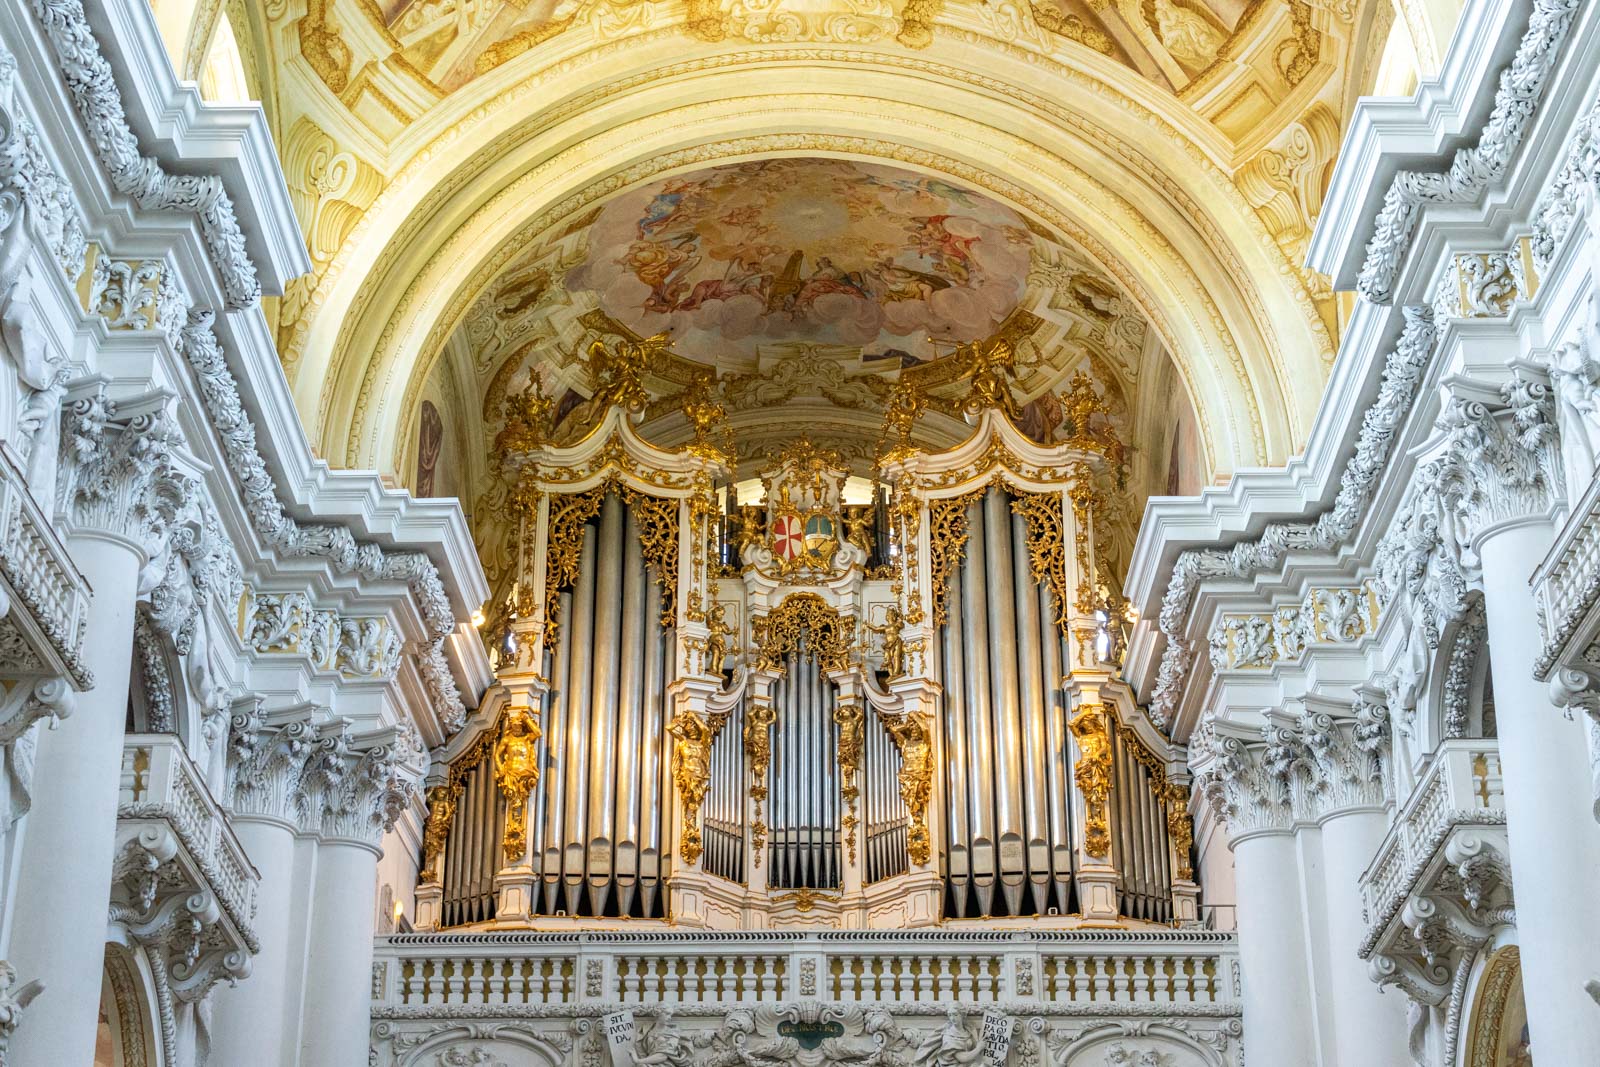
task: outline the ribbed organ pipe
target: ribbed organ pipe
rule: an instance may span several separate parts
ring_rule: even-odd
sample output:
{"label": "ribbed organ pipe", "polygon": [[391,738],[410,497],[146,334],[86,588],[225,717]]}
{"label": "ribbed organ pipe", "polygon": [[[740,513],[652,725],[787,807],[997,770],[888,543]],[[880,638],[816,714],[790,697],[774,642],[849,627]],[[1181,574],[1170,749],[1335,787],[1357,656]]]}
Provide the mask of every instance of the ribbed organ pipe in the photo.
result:
{"label": "ribbed organ pipe", "polygon": [[1130,917],[1164,922],[1172,919],[1170,846],[1163,805],[1155,793],[1150,770],[1140,762],[1124,729],[1119,724],[1112,729],[1113,767],[1113,858],[1118,871],[1119,909]]}
{"label": "ribbed organ pipe", "polygon": [[1073,846],[1069,803],[1072,781],[1061,677],[1067,658],[1048,588],[1035,581],[1031,571],[1026,517],[1013,511],[1010,491],[993,485],[965,503],[967,542],[950,580],[948,617],[938,636],[944,695],[946,914],[952,917],[1023,915],[1075,911]]}

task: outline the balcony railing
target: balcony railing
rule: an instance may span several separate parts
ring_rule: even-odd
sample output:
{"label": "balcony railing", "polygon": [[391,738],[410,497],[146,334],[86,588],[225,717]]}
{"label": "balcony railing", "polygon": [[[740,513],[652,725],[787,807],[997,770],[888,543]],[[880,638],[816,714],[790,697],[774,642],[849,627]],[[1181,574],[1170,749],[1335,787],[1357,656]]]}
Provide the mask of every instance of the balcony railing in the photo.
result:
{"label": "balcony railing", "polygon": [[90,599],[87,584],[72,562],[43,511],[33,499],[23,475],[8,447],[0,442],[0,637],[6,628],[18,632],[29,647],[33,658],[0,664],[9,673],[67,676],[81,685],[88,681],[78,657]]}
{"label": "balcony railing", "polygon": [[1440,856],[1452,832],[1459,826],[1492,826],[1504,824],[1504,803],[1497,743],[1494,739],[1460,739],[1443,742],[1432,756],[1369,867],[1360,880],[1363,904],[1369,929],[1384,926]]}
{"label": "balcony railing", "polygon": [[1206,1005],[1223,1015],[1237,1010],[1237,958],[1233,935],[1206,931],[1092,931],[807,932],[769,931],[747,933],[504,933],[398,935],[378,940],[373,985],[374,1004],[406,1014],[493,1014],[497,1006],[514,1015],[566,1004],[578,1015],[586,1004],[757,1005],[809,1000],[909,1005],[954,1002],[973,1004],[1030,1001],[1084,1005]]}
{"label": "balcony railing", "polygon": [[193,883],[214,893],[230,920],[242,931],[247,929],[252,915],[258,875],[176,734],[129,734],[124,749],[119,800],[119,839],[137,839],[139,830],[154,824],[173,833],[180,850],[172,859],[192,869],[186,873]]}

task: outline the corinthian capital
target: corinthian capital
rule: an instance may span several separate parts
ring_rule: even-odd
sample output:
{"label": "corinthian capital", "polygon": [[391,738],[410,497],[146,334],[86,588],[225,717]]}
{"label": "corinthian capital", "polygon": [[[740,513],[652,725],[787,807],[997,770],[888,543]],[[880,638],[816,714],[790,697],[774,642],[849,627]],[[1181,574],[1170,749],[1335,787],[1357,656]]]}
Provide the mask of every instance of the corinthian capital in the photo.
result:
{"label": "corinthian capital", "polygon": [[315,706],[307,705],[272,713],[264,712],[255,699],[246,699],[235,704],[231,715],[228,754],[228,793],[235,814],[261,816],[297,824],[299,817],[299,796],[308,761],[318,747],[319,735],[313,720]]}
{"label": "corinthian capital", "polygon": [[1452,397],[1438,419],[1449,444],[1439,489],[1456,505],[1469,539],[1493,524],[1543,513],[1562,498],[1564,489],[1554,397],[1548,385],[1519,371],[1499,387],[1499,403],[1462,396]]}
{"label": "corinthian capital", "polygon": [[169,528],[198,496],[197,480],[182,467],[181,437],[167,410],[171,398],[160,393],[123,402],[109,400],[97,382],[93,390],[67,403],[62,422],[61,506],[74,526],[126,538],[152,554],[162,544]]}
{"label": "corinthian capital", "polygon": [[343,719],[324,725],[316,750],[308,763],[301,790],[300,806],[306,829],[318,832],[322,837],[355,840],[375,847],[404,811],[415,790],[420,773],[420,753],[414,736],[396,727],[362,735],[352,735]]}
{"label": "corinthian capital", "polygon": [[1297,731],[1307,757],[1305,765],[1308,776],[1299,794],[1305,816],[1317,819],[1346,809],[1381,806],[1387,798],[1387,760],[1391,738],[1387,707],[1368,701],[1358,701],[1353,712],[1338,703],[1307,698],[1307,709],[1300,720]]}
{"label": "corinthian capital", "polygon": [[1226,826],[1231,839],[1255,832],[1288,830],[1294,821],[1293,766],[1298,754],[1292,740],[1280,726],[1269,725],[1254,733],[1228,724],[1210,723],[1190,746],[1199,767],[1194,779],[1196,792]]}

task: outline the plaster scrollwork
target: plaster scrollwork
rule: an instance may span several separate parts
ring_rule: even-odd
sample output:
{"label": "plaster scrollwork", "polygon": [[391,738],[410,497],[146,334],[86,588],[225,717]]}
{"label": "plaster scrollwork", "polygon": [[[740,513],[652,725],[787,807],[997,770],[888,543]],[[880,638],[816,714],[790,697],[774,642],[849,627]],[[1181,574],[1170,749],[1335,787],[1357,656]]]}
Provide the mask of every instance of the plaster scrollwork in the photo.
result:
{"label": "plaster scrollwork", "polygon": [[1158,619],[1166,644],[1149,708],[1152,719],[1158,726],[1170,723],[1194,656],[1186,632],[1195,594],[1202,582],[1214,578],[1244,578],[1278,565],[1291,550],[1319,551],[1340,544],[1354,532],[1390,455],[1402,421],[1409,412],[1421,377],[1432,356],[1437,336],[1431,308],[1411,305],[1401,309],[1406,325],[1394,350],[1386,358],[1378,396],[1364,415],[1356,447],[1341,476],[1340,487],[1332,506],[1312,521],[1269,523],[1259,538],[1239,543],[1228,549],[1194,549],[1183,551],[1174,565]]}
{"label": "plaster scrollwork", "polygon": [[1467,736],[1471,707],[1471,690],[1477,662],[1485,646],[1487,631],[1481,596],[1472,600],[1461,625],[1455,633],[1446,670],[1443,693],[1443,712],[1442,733],[1447,740]]}
{"label": "plaster scrollwork", "polygon": [[117,403],[98,391],[69,402],[63,424],[63,457],[60,498],[71,521],[78,527],[105,532],[132,541],[151,555],[160,555],[169,529],[189,508],[199,489],[195,479],[179,466],[181,435],[168,412],[166,401],[158,401],[152,410],[124,416]]}
{"label": "plaster scrollwork", "polygon": [[1600,181],[1600,101],[1596,103],[1575,130],[1555,179],[1536,204],[1530,243],[1535,266],[1542,271],[1552,262],[1585,207],[1593,216],[1596,183]]}
{"label": "plaster scrollwork", "polygon": [[[47,678],[17,684],[0,696],[0,764],[4,771],[6,788],[0,795],[0,833],[8,832],[31,807],[34,734],[32,726],[43,719],[52,724],[72,714],[75,693],[62,678]],[[0,636],[0,659],[6,654],[4,639]]]}
{"label": "plaster scrollwork", "polygon": [[1582,711],[1586,719],[1590,764],[1592,794],[1594,798],[1592,810],[1596,819],[1600,821],[1600,677],[1582,669],[1572,668],[1559,668],[1552,673],[1548,684],[1552,703],[1564,709],[1569,716],[1576,710]]}
{"label": "plaster scrollwork", "polygon": [[389,678],[399,667],[403,641],[389,620],[379,617],[344,617],[336,610],[316,608],[308,596],[302,592],[266,593],[244,588],[240,598],[238,633],[258,654],[302,654],[319,670],[335,670],[348,677]]}
{"label": "plaster scrollwork", "polygon": [[29,1005],[44,989],[43,983],[36,979],[19,985],[17,972],[13,966],[6,961],[0,960],[0,1067],[6,1067],[10,1040],[21,1021],[23,1013]]}
{"label": "plaster scrollwork", "polygon": [[84,310],[103,318],[108,330],[149,329],[156,327],[156,307],[158,286],[165,267],[160,260],[123,261],[97,253],[87,274]]}
{"label": "plaster scrollwork", "polygon": [[301,524],[286,513],[256,443],[255,428],[244,412],[243,402],[212,327],[215,316],[210,310],[192,310],[179,338],[179,349],[194,370],[212,424],[217,430],[253,524],[266,543],[288,557],[324,558],[342,573],[356,573],[367,579],[402,581],[409,586],[433,640],[415,653],[414,660],[435,711],[446,728],[453,731],[465,722],[466,712],[443,651],[443,642],[454,632],[455,620],[444,586],[434,565],[422,552],[388,551],[371,542],[358,542],[348,528],[329,524]]}
{"label": "plaster scrollwork", "polygon": [[1268,669],[1276,663],[1295,660],[1314,644],[1351,644],[1377,631],[1381,606],[1372,582],[1366,582],[1357,587],[1312,589],[1298,605],[1285,605],[1268,614],[1221,615],[1211,631],[1209,642],[1211,664],[1215,670]]}
{"label": "plaster scrollwork", "polygon": [[298,823],[298,800],[307,762],[320,742],[309,707],[267,715],[254,699],[238,702],[231,715],[227,763],[227,789],[225,793],[236,815],[253,815]]}
{"label": "plaster scrollwork", "polygon": [[1390,727],[1386,707],[1358,700],[1350,710],[1331,711],[1320,706],[1306,709],[1297,720],[1275,715],[1253,736],[1237,727],[1207,723],[1191,748],[1201,768],[1195,778],[1195,790],[1235,837],[1255,831],[1287,831],[1296,821],[1320,819],[1350,809],[1382,806],[1389,796]]}
{"label": "plaster scrollwork", "polygon": [[1394,176],[1377,219],[1357,283],[1358,292],[1373,303],[1388,303],[1424,206],[1468,202],[1505,173],[1531,125],[1568,34],[1580,0],[1535,0],[1526,31],[1510,64],[1502,70],[1492,109],[1476,145],[1456,151],[1449,167],[1441,172],[1402,171]]}
{"label": "plaster scrollwork", "polygon": [[87,246],[70,187],[48,162],[37,132],[16,106],[14,95],[16,60],[12,54],[0,47],[0,190],[0,217],[7,226],[24,213],[45,242],[63,276],[71,282],[83,271]]}
{"label": "plaster scrollwork", "polygon": [[345,720],[334,720],[319,727],[319,735],[303,771],[297,797],[302,828],[325,837],[351,840],[375,847],[410,803],[420,775],[418,765],[422,759],[412,740],[394,728],[376,736],[351,736]]}

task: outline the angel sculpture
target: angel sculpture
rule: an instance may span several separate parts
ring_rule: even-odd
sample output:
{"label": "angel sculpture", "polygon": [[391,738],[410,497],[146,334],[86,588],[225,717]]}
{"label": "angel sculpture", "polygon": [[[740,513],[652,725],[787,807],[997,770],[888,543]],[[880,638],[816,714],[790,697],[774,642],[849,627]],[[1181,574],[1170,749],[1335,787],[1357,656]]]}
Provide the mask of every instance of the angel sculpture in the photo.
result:
{"label": "angel sculpture", "polygon": [[639,1035],[637,1048],[631,1054],[633,1067],[691,1067],[697,1062],[692,1040],[676,1028],[670,1008],[664,1008],[653,1027]]}
{"label": "angel sculpture", "polygon": [[866,628],[882,637],[882,668],[891,680],[904,676],[906,672],[906,654],[905,643],[901,635],[904,619],[899,606],[891,605],[885,610],[884,623],[881,627],[867,623]]}
{"label": "angel sculpture", "polygon": [[947,1009],[945,1026],[941,1030],[928,1033],[917,1046],[912,1062],[919,1067],[958,1067],[978,1061],[983,1052],[980,1040],[969,1031],[959,1007],[952,1005]]}
{"label": "angel sculpture", "polygon": [[713,675],[721,675],[723,668],[723,663],[727,656],[739,654],[740,649],[729,641],[735,630],[725,619],[726,607],[723,603],[714,602],[707,614],[707,633],[704,672]]}

